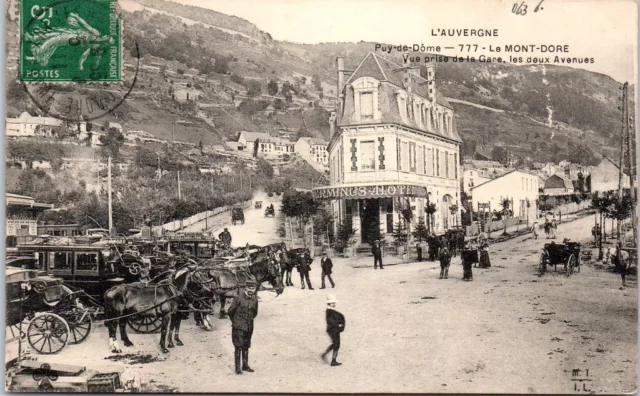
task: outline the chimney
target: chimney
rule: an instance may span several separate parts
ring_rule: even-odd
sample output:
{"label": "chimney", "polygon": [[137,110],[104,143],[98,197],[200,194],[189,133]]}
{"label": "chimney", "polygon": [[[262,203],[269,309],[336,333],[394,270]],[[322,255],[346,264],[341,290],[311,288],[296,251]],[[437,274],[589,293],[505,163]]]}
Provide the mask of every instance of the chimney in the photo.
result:
{"label": "chimney", "polygon": [[335,132],[336,116],[336,112],[331,112],[330,119],[329,118],[330,126],[330,134],[329,139],[330,141]]}
{"label": "chimney", "polygon": [[344,57],[336,57],[337,75],[337,104],[338,104],[337,108],[338,114],[341,114],[343,105],[344,97],[343,91],[344,85]]}
{"label": "chimney", "polygon": [[410,65],[408,58],[410,54],[408,53],[404,53],[403,56],[403,69],[402,67],[403,75],[403,86],[406,90],[410,88],[410,77],[409,73]]}
{"label": "chimney", "polygon": [[426,66],[427,70],[427,76],[428,86],[427,84],[428,92],[428,96],[429,100],[433,103],[435,103],[436,98],[435,91],[435,65],[433,64],[429,64]]}

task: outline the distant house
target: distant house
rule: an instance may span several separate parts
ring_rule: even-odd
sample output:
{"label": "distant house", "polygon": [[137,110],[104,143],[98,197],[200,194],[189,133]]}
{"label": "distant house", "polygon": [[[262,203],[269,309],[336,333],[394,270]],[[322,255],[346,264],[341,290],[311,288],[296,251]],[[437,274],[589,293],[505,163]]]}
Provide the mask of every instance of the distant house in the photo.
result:
{"label": "distant house", "polygon": [[555,196],[560,195],[570,195],[574,193],[574,188],[573,184],[571,180],[558,174],[554,174],[545,181],[544,186],[543,193],[546,195],[551,195]]}
{"label": "distant house", "polygon": [[[538,198],[538,176],[518,170],[514,170],[482,184],[477,185],[471,189],[472,202],[474,210],[477,210],[479,203],[490,205],[490,210],[502,210],[501,201],[507,199],[513,202],[512,210],[514,215],[523,219],[527,218],[532,219],[536,219],[536,206],[535,202]],[[527,208],[527,201],[530,203]]]}
{"label": "distant house", "polygon": [[[617,190],[619,187],[619,169],[618,165],[608,158],[606,156],[600,163],[591,170],[591,192],[604,192],[612,190]],[[625,173],[623,173],[622,182],[622,188],[630,188],[630,177]]]}
{"label": "distant house", "polygon": [[462,182],[463,184],[463,190],[467,195],[471,195],[471,189],[477,185],[479,185],[491,180],[489,173],[483,169],[464,169],[463,172]]}
{"label": "distant house", "polygon": [[307,137],[303,137],[298,139],[294,146],[294,151],[307,161],[313,161],[324,166],[328,166],[328,153],[327,151],[328,143],[322,139]]}
{"label": "distant house", "polygon": [[54,128],[62,126],[62,121],[52,117],[46,117],[32,116],[27,112],[23,112],[18,118],[6,118],[6,137],[32,137],[39,136],[52,137]]}
{"label": "distant house", "polygon": [[581,173],[585,179],[589,175],[591,171],[591,167],[584,166],[579,164],[570,164],[564,167],[564,176],[570,180],[574,181],[578,180],[578,175]]}
{"label": "distant house", "polygon": [[270,143],[272,137],[268,133],[258,132],[253,132],[241,131],[238,136],[237,143],[237,151],[245,151],[256,152],[257,148],[255,143],[260,139],[264,145],[261,151],[264,152],[269,152],[274,149]]}
{"label": "distant house", "polygon": [[203,95],[202,91],[198,90],[194,88],[177,88],[173,94],[173,98],[177,101],[181,102],[194,101],[199,99]]}

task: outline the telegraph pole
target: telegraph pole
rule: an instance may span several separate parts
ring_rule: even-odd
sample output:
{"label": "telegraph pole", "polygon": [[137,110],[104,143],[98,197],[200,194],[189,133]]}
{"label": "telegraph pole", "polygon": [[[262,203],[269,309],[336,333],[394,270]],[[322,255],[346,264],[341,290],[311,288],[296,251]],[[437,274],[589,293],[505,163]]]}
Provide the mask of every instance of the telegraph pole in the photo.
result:
{"label": "telegraph pole", "polygon": [[[619,181],[618,198],[622,204],[623,196],[623,180],[624,158],[624,148],[625,138],[628,134],[628,81],[621,87],[622,91],[622,126],[620,146],[619,175]],[[619,243],[624,245],[624,237],[622,234],[621,220],[617,218],[617,232]]]}
{"label": "telegraph pole", "polygon": [[631,194],[633,204],[632,205],[632,215],[631,219],[633,234],[634,248],[637,244],[637,232],[636,209],[637,195],[635,189],[635,163],[636,159],[635,156],[632,156],[631,143],[631,130],[634,128],[631,124],[632,118],[628,114],[628,106],[627,109],[627,116],[625,120],[624,124],[626,128],[626,139],[627,157],[629,161],[630,194]]}
{"label": "telegraph pole", "polygon": [[177,172],[178,182],[178,197],[180,201],[182,199],[181,190],[180,175],[180,171]]}
{"label": "telegraph pole", "polygon": [[109,233],[111,236],[113,227],[112,208],[112,192],[111,169],[111,158],[109,155],[108,160],[108,221]]}

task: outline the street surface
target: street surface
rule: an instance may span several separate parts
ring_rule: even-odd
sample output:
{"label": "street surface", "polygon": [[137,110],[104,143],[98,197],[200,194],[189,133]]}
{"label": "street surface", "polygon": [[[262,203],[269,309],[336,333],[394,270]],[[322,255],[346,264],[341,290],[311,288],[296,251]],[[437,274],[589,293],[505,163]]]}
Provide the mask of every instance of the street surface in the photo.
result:
{"label": "street surface", "polygon": [[[145,335],[128,332],[135,347],[125,348],[121,357],[109,352],[106,328],[99,322],[86,342],[76,346],[69,346],[59,355],[48,356],[36,355],[40,361],[61,362],[68,361],[93,367],[103,364],[118,365],[124,369],[126,377],[140,376],[144,392],[461,392],[486,393],[627,393],[637,391],[637,283],[634,275],[626,290],[619,290],[620,277],[598,264],[584,262],[581,272],[568,278],[562,271],[562,266],[542,277],[536,275],[540,249],[547,240],[542,237],[535,241],[529,235],[490,246],[492,268],[473,270],[474,282],[463,282],[459,256],[453,260],[448,280],[438,280],[439,264],[430,262],[404,264],[394,257],[386,257],[385,270],[372,270],[372,257],[334,258],[335,289],[320,290],[319,258],[312,265],[311,279],[315,290],[301,290],[298,274],[294,271],[294,287],[288,287],[280,297],[265,291],[258,293],[261,301],[250,353],[250,364],[257,372],[236,375],[233,370],[233,351],[230,320],[214,318],[212,333],[196,327],[191,318],[183,322],[181,336],[185,346],[175,348],[165,356],[158,348],[159,334]],[[331,292],[338,297],[337,309],[345,315],[347,322],[338,359],[344,365],[332,368],[318,356],[330,343],[325,331],[325,300]],[[246,225],[229,227],[235,246],[248,242],[260,245],[277,241],[277,219],[264,218],[263,211],[246,210]],[[583,242],[589,240],[593,217],[587,217],[560,225],[557,234],[559,243],[565,238]]]}

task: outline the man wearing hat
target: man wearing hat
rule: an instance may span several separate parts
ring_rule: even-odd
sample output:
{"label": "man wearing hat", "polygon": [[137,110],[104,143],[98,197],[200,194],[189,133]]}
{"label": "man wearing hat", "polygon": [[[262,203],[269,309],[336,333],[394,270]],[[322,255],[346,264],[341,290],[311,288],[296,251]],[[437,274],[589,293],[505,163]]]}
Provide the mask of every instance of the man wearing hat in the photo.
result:
{"label": "man wearing hat", "polygon": [[380,246],[380,241],[376,240],[372,248],[372,253],[374,257],[374,269],[377,269],[378,262],[381,270],[382,268],[383,270],[382,255],[382,250]]}
{"label": "man wearing hat", "polygon": [[[246,282],[244,291],[238,294],[233,300],[227,312],[232,322],[232,342],[235,348],[235,368],[236,374],[242,374],[242,371],[254,372],[250,367],[248,361],[248,351],[251,346],[251,339],[253,331],[254,320],[258,313],[258,302],[255,295],[256,285],[254,280],[250,279]],[[242,359],[242,367],[241,364],[241,357]]]}
{"label": "man wearing hat", "polygon": [[340,345],[340,333],[345,329],[345,316],[334,309],[337,301],[335,295],[329,295],[327,299],[326,319],[327,325],[327,333],[331,339],[332,343],[322,355],[321,353],[321,358],[324,360],[327,354],[331,351],[333,351],[331,366],[338,366],[342,364],[336,361]]}
{"label": "man wearing hat", "polygon": [[322,271],[321,278],[321,282],[322,284],[320,289],[325,289],[325,277],[328,277],[329,281],[331,284],[332,288],[334,288],[335,284],[331,277],[333,264],[331,259],[327,257],[326,251],[322,253],[321,266]]}
{"label": "man wearing hat", "polygon": [[230,248],[232,239],[230,232],[228,230],[228,228],[224,228],[223,232],[219,234],[219,238],[222,242],[225,250]]}

